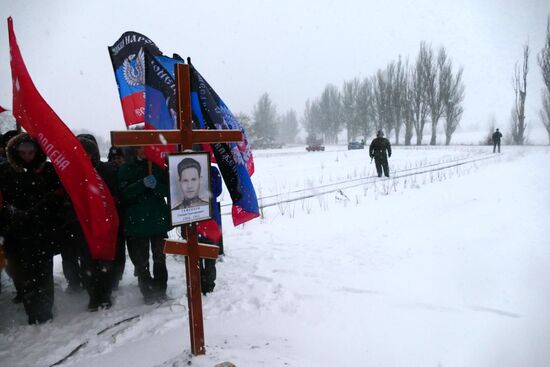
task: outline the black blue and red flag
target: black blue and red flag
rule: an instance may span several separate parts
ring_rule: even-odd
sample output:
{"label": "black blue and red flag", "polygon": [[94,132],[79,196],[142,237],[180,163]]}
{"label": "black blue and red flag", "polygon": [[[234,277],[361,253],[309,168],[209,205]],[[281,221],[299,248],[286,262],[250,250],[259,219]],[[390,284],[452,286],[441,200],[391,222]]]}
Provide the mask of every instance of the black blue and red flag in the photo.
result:
{"label": "black blue and red flag", "polygon": [[231,129],[240,130],[243,134],[243,141],[236,143],[219,143],[211,144],[211,148],[233,203],[232,212],[233,225],[238,225],[250,220],[259,216],[259,209],[256,194],[250,176],[254,171],[254,164],[252,155],[245,131],[223,101],[189,61],[190,71],[191,99],[194,120],[203,129],[224,130]]}
{"label": "black blue and red flag", "polygon": [[137,32],[129,31],[123,34],[114,44],[108,48],[115,74],[122,106],[125,122],[128,127],[144,122],[145,108],[144,96],[145,68],[145,49],[154,56],[163,54],[154,43],[147,37]]}
{"label": "black blue and red flag", "polygon": [[[145,49],[145,111],[144,128],[147,130],[169,130],[176,129],[177,125],[176,105],[176,84],[173,76],[174,72],[174,64],[184,62],[161,55],[153,56]],[[148,158],[161,167],[165,166],[165,154],[176,152],[176,145],[165,145],[146,146],[145,151]]]}

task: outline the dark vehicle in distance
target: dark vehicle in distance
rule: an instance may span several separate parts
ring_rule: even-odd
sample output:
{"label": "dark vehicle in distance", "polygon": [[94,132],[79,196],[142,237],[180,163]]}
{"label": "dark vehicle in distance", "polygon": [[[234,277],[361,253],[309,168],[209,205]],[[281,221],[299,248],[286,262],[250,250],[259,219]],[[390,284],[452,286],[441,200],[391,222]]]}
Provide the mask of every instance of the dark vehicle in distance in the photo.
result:
{"label": "dark vehicle in distance", "polygon": [[323,145],[319,144],[313,144],[315,145],[310,145],[306,146],[306,151],[310,152],[313,151],[324,151],[325,149],[325,147]]}
{"label": "dark vehicle in distance", "polygon": [[358,141],[348,142],[348,150],[363,149],[364,149],[365,145],[365,143],[364,141],[356,142]]}
{"label": "dark vehicle in distance", "polygon": [[314,135],[309,135],[306,139],[306,151],[310,152],[313,151],[324,151],[325,149],[324,145],[323,144],[323,140],[318,138]]}

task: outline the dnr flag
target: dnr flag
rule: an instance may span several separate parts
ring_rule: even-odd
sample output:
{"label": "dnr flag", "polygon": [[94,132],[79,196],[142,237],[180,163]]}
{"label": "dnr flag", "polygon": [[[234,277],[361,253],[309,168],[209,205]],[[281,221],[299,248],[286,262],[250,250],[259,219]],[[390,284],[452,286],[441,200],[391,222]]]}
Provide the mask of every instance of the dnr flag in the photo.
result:
{"label": "dnr flag", "polygon": [[222,130],[227,129],[237,129],[243,132],[243,141],[236,143],[219,143],[211,144],[212,150],[233,203],[232,212],[233,225],[238,225],[259,216],[259,211],[257,199],[250,177],[254,170],[252,154],[244,130],[223,101],[194,67],[188,58],[190,69],[191,102],[194,116],[202,129]]}
{"label": "dnr flag", "polygon": [[[153,56],[145,49],[145,81],[144,85],[145,95],[145,130],[169,130],[176,129],[177,121],[176,108],[176,87],[173,75],[174,64],[181,62],[161,55]],[[165,167],[166,163],[164,155],[168,153],[172,153],[176,151],[176,145],[155,145],[155,146],[145,146],[145,152],[148,158],[160,167]],[[168,72],[171,67],[172,72]]]}
{"label": "dnr flag", "polygon": [[36,139],[51,161],[73,204],[93,259],[104,260],[114,260],[119,221],[114,201],[105,183],[97,173],[84,149],[78,140],[42,97],[36,89],[24,63],[18,46],[13,28],[12,17],[8,21],[10,51],[13,88],[13,113],[17,120],[34,139]]}
{"label": "dnr flag", "polygon": [[114,44],[108,48],[115,74],[122,106],[125,122],[128,128],[133,125],[144,123],[145,114],[144,88],[145,78],[145,49],[153,56],[162,55],[162,53],[154,43],[148,37],[136,32],[129,31],[124,33]]}

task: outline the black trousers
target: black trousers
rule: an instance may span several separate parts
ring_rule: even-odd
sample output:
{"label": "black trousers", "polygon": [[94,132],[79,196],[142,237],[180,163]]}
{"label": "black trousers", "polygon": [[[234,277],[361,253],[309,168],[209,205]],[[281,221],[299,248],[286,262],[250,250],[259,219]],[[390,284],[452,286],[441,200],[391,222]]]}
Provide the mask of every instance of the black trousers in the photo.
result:
{"label": "black trousers", "polygon": [[43,323],[53,318],[52,311],[54,299],[53,266],[53,251],[49,237],[45,236],[45,232],[37,229],[36,236],[28,237],[21,233],[7,236],[5,249],[14,283],[18,292],[22,299],[25,311],[28,317],[28,324]]}
{"label": "black trousers", "polygon": [[80,283],[86,289],[90,297],[90,304],[110,302],[113,284],[114,274],[114,261],[102,261],[92,259],[86,240],[79,223],[76,222],[69,225],[65,230],[66,238],[61,247],[62,262],[63,272],[70,286],[80,286]]}
{"label": "black trousers", "polygon": [[79,288],[83,283],[83,279],[85,276],[85,272],[84,267],[81,263],[81,249],[79,244],[71,240],[63,243],[61,249],[62,267],[63,273],[68,283],[68,288]]}
{"label": "black trousers", "polygon": [[[165,234],[146,237],[140,237],[128,236],[127,239],[128,252],[131,260],[134,265],[137,274],[139,286],[142,293],[145,298],[152,297],[156,295],[161,295],[166,292],[168,275],[166,264],[166,257],[163,251],[164,245],[164,241],[168,236]],[[153,265],[153,278],[151,275],[149,263],[149,255],[150,251],[152,255]]]}
{"label": "black trousers", "polygon": [[498,151],[500,154],[500,141],[494,141],[493,146],[493,152],[494,154],[498,145]]}
{"label": "black trousers", "polygon": [[54,299],[53,266],[53,252],[43,243],[33,240],[23,240],[16,244],[21,246],[19,254],[15,256],[17,271],[17,280],[21,287],[23,303],[28,319],[28,324],[43,323],[53,318],[52,311]]}
{"label": "black trousers", "polygon": [[124,235],[124,232],[121,225],[118,233],[117,242],[117,246],[116,253],[113,266],[113,286],[117,287],[120,280],[122,279],[125,267],[126,257],[126,239]]}
{"label": "black trousers", "polygon": [[382,170],[386,177],[389,177],[389,168],[387,156],[376,156],[374,157],[376,169],[377,171],[378,177],[382,177]]}

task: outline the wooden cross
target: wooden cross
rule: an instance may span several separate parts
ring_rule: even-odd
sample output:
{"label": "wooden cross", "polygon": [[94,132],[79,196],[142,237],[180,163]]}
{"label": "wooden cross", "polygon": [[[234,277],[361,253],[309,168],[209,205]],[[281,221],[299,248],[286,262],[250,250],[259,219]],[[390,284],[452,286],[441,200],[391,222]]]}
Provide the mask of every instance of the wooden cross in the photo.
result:
{"label": "wooden cross", "polygon": [[[176,83],[177,117],[178,130],[147,130],[111,132],[112,146],[135,146],[169,144],[178,144],[180,152],[192,149],[193,144],[209,143],[240,142],[243,138],[241,131],[237,130],[192,130],[192,115],[190,93],[190,80],[189,65],[175,64]],[[182,226],[185,231],[187,240],[176,241],[167,239],[165,242],[164,253],[171,254],[177,254],[186,256],[185,262],[191,345],[191,350],[193,355],[205,354],[200,273],[200,258],[216,259],[219,251],[217,246],[198,243],[196,227],[196,223],[189,223]]]}

